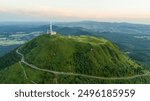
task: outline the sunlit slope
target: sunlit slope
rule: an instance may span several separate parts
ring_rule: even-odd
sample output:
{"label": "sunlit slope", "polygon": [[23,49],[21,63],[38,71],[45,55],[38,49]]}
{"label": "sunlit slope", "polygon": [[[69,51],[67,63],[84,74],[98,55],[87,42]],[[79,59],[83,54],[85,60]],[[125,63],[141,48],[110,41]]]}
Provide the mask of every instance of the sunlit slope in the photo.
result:
{"label": "sunlit slope", "polygon": [[25,83],[31,83],[27,78],[26,80],[23,70],[19,64],[20,63],[16,63],[6,68],[1,70],[0,73],[0,83],[9,84],[18,83],[16,84]]}
{"label": "sunlit slope", "polygon": [[133,75],[142,73],[141,67],[130,59],[130,58],[122,53],[117,46],[113,44],[109,41],[102,38],[98,38],[91,36],[66,36],[56,35],[52,36],[46,35],[42,35],[32,40],[24,45],[19,49],[21,53],[23,53],[25,57],[25,59],[28,63],[33,64],[38,67],[41,68],[57,71],[67,72],[84,74],[97,76],[112,77],[132,76]]}

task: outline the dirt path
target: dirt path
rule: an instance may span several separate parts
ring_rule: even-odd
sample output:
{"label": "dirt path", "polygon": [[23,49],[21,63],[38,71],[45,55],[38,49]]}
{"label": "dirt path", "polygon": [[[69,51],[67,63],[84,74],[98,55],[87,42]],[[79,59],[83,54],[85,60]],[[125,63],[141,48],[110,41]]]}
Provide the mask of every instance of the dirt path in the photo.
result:
{"label": "dirt path", "polygon": [[24,72],[25,79],[29,80],[30,82],[34,84],[38,84],[34,82],[35,81],[30,80],[29,79],[24,68],[21,63],[21,61],[19,61],[19,63],[22,69],[23,69],[23,74]]}

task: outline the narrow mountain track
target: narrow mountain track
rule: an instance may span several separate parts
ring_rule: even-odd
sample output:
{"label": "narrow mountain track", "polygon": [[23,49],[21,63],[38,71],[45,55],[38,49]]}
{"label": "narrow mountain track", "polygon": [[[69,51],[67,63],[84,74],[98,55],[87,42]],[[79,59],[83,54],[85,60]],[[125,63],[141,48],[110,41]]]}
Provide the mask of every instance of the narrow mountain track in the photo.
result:
{"label": "narrow mountain track", "polygon": [[109,80],[125,80],[132,79],[140,77],[150,76],[150,73],[140,74],[142,75],[136,75],[128,77],[109,77],[111,78],[107,77],[104,77],[94,76],[82,74],[75,73],[65,72],[54,71],[45,69],[38,68],[38,67],[32,64],[29,64],[29,63],[25,61],[24,55],[18,51],[18,50],[17,48],[16,53],[21,56],[21,61],[19,61],[30,67],[33,69],[45,72],[47,72],[57,75],[62,75],[75,76],[79,76],[83,77],[96,79]]}
{"label": "narrow mountain track", "polygon": [[23,70],[24,75],[26,80],[29,80],[31,83],[36,84],[38,83],[36,83],[28,78],[28,77],[24,68],[21,63],[21,61],[19,61],[19,63],[20,65]]}
{"label": "narrow mountain track", "polygon": [[26,72],[20,61],[19,62],[19,63],[22,69],[23,69],[23,74],[24,72],[25,79],[28,79]]}

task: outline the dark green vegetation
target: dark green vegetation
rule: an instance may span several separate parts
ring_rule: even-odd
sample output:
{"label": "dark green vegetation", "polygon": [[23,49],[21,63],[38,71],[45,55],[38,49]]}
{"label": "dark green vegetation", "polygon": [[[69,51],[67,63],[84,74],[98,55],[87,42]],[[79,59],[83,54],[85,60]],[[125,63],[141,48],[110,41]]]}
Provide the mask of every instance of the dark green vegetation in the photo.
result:
{"label": "dark green vegetation", "polygon": [[[64,72],[68,72],[82,74],[91,75],[101,77],[128,77],[136,75],[144,74],[143,67],[131,60],[127,55],[120,51],[120,49],[109,41],[102,38],[98,38],[91,36],[65,36],[57,35],[51,36],[47,35],[43,35],[34,39],[23,45],[18,50],[25,55],[25,61],[36,66],[40,68],[56,71]],[[87,77],[69,75],[62,75],[54,74],[33,69],[25,64],[18,64],[21,58],[14,50],[0,59],[1,72],[0,73],[0,83],[150,83],[149,76],[141,77],[136,78],[127,80],[106,80],[89,78]],[[25,73],[27,75],[26,79]]]}
{"label": "dark green vegetation", "polygon": [[12,51],[1,58],[0,59],[0,70],[10,66],[14,64],[20,60],[20,58],[15,51],[14,49],[13,51]]}

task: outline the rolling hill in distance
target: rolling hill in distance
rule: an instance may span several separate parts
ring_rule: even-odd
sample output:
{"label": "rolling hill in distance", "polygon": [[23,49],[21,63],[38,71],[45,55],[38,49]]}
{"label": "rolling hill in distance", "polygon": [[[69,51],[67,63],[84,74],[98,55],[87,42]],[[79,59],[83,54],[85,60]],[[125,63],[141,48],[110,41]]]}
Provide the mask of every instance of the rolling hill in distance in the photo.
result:
{"label": "rolling hill in distance", "polygon": [[144,69],[145,68],[131,59],[119,49],[116,45],[109,41],[103,38],[99,37],[89,36],[85,35],[75,36],[65,36],[58,34],[51,36],[47,35],[43,35],[39,36],[15,49],[1,58],[0,59],[0,69],[1,67],[0,76],[0,83],[45,83],[101,83],[150,83],[150,77],[149,71]]}
{"label": "rolling hill in distance", "polygon": [[60,23],[56,24],[57,26],[64,27],[73,27],[71,28],[75,27],[87,29],[90,31],[99,32],[99,33],[104,32],[112,32],[126,34],[150,34],[150,25],[138,24],[127,23],[123,22],[121,23],[105,22],[89,21],[79,21],[81,22],[76,22]]}

